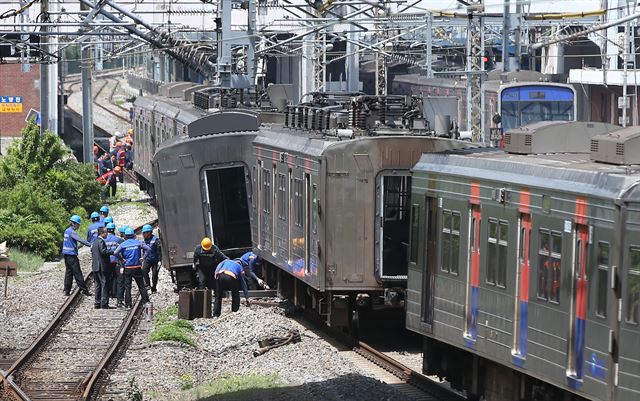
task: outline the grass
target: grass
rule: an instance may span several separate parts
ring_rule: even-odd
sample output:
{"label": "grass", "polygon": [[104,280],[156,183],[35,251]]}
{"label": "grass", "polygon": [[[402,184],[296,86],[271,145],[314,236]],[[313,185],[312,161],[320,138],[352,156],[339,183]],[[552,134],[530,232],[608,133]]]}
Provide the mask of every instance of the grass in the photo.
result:
{"label": "grass", "polygon": [[246,375],[226,375],[216,380],[199,386],[190,390],[181,399],[185,401],[190,400],[200,400],[205,398],[217,396],[218,397],[223,396],[222,400],[226,394],[228,398],[233,399],[235,395],[240,396],[244,399],[259,399],[250,397],[251,393],[260,391],[264,389],[277,388],[282,386],[279,375],[275,374],[268,375],[256,374],[248,374]]}
{"label": "grass", "polygon": [[120,99],[115,99],[114,102],[116,105],[120,106],[124,105],[125,101],[126,100]]}
{"label": "grass", "polygon": [[173,307],[166,308],[157,313],[156,317],[154,330],[149,334],[149,342],[164,341],[173,341],[185,344],[190,346],[195,347],[196,343],[194,339],[189,336],[194,331],[194,327],[190,322],[180,319],[176,319],[177,315],[177,306],[171,306]]}
{"label": "grass", "polygon": [[18,249],[10,248],[8,255],[10,260],[16,262],[18,266],[18,272],[34,272],[39,270],[42,266],[44,262],[44,259],[36,254],[26,251],[22,251]]}

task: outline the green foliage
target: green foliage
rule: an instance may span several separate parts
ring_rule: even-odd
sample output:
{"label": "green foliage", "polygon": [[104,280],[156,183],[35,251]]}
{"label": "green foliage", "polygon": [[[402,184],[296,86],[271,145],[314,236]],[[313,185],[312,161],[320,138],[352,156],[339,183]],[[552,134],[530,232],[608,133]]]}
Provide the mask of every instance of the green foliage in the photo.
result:
{"label": "green foliage", "polygon": [[25,252],[14,248],[9,251],[9,257],[12,261],[17,263],[19,272],[33,272],[39,270],[42,266],[44,262],[43,258],[31,252]]}
{"label": "green foliage", "polygon": [[212,382],[197,387],[189,391],[188,395],[180,398],[183,400],[198,400],[251,399],[261,399],[260,394],[260,390],[282,387],[280,377],[276,374],[265,375],[261,374],[248,374],[246,375],[226,375]]}
{"label": "green foliage", "polygon": [[100,187],[96,180],[90,165],[79,164],[70,159],[70,151],[55,133],[47,132],[41,135],[39,127],[29,122],[22,131],[23,139],[13,142],[5,158],[0,159],[0,242],[5,241],[12,247],[34,252],[48,260],[59,256],[63,232],[68,223],[68,219],[71,214],[78,214],[88,221],[87,210],[96,210],[100,204]]}
{"label": "green foliage", "polygon": [[181,390],[188,390],[193,388],[193,377],[190,373],[185,373],[179,377],[180,387]]}
{"label": "green foliage", "polygon": [[128,385],[129,383],[127,390],[127,400],[132,401],[143,401],[144,397],[142,392],[139,388],[136,382],[135,377],[133,377],[129,380]]}
{"label": "green foliage", "polygon": [[156,314],[154,330],[149,334],[149,342],[162,341],[174,341],[195,347],[196,345],[195,341],[189,336],[189,333],[194,331],[193,325],[189,322],[181,319],[177,319],[177,306],[171,306],[160,311]]}

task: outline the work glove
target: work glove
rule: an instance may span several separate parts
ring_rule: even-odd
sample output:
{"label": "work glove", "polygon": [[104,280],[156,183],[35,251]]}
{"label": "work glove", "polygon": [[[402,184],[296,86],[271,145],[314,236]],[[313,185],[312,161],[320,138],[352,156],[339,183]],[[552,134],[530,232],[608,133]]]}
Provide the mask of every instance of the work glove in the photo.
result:
{"label": "work glove", "polygon": [[120,268],[120,274],[124,274],[124,268]]}
{"label": "work glove", "polygon": [[196,265],[194,262],[192,265],[192,270],[195,271],[196,271]]}

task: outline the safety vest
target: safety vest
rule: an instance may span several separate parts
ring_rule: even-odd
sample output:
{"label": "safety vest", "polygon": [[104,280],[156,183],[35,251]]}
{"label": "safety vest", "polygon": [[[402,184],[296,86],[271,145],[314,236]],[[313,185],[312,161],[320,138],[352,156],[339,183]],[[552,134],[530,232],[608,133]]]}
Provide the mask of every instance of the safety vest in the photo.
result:
{"label": "safety vest", "polygon": [[115,174],[115,170],[111,170],[97,178],[96,180],[103,186],[107,185],[112,178],[113,180],[112,176]]}

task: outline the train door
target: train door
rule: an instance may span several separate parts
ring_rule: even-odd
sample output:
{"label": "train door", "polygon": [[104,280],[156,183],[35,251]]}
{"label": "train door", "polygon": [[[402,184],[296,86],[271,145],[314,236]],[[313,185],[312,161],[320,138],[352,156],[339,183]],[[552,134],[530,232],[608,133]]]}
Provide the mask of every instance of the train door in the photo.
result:
{"label": "train door", "polygon": [[527,343],[528,310],[529,294],[530,270],[530,253],[531,231],[531,216],[527,213],[520,214],[518,238],[518,254],[516,278],[516,291],[515,302],[514,325],[513,348],[512,347],[513,360],[515,364],[522,366],[526,357]]}
{"label": "train door", "polygon": [[308,276],[311,270],[311,209],[312,211],[311,183],[310,174],[305,172],[305,195],[304,202],[305,206],[304,229],[304,250],[305,268],[305,272]]}
{"label": "train door", "polygon": [[[426,243],[424,249],[426,249],[426,257],[423,258],[425,264],[423,284],[423,298],[422,303],[423,307],[422,314],[422,321],[430,325],[433,324],[434,296],[434,289],[436,266],[436,245],[438,229],[437,220],[437,199],[426,196],[425,203],[426,214],[425,218],[426,236]],[[419,247],[423,246],[423,242],[416,245]]]}
{"label": "train door", "polygon": [[382,279],[407,279],[407,261],[410,230],[410,201],[411,179],[410,175],[382,175],[378,202],[380,223],[378,237],[378,270]]}
{"label": "train door", "polygon": [[589,237],[589,226],[581,224],[576,224],[573,233],[574,241],[572,267],[572,299],[570,315],[570,334],[567,367],[567,376],[575,380],[581,381],[583,376],[585,334],[587,299],[588,287],[587,272],[587,268]]}
{"label": "train door", "polygon": [[480,242],[481,212],[480,205],[476,204],[472,204],[470,208],[469,225],[469,255],[467,259],[465,314],[465,328],[464,333],[466,346],[474,346],[477,336],[477,320],[478,294],[480,262]]}
{"label": "train door", "polygon": [[249,212],[246,187],[244,166],[239,164],[235,165],[205,170],[205,183],[207,199],[207,211],[209,223],[209,234],[216,242],[220,249],[243,248],[251,246],[251,238]]}
{"label": "train door", "polygon": [[277,197],[277,184],[278,186],[277,177],[277,165],[273,164],[271,173],[272,175],[271,180],[272,186],[271,184],[272,196],[271,194],[272,202],[272,219],[271,223],[272,231],[272,243],[271,241],[272,256],[276,256],[278,251],[277,232],[278,232],[277,217],[278,211],[276,210],[278,206]]}

